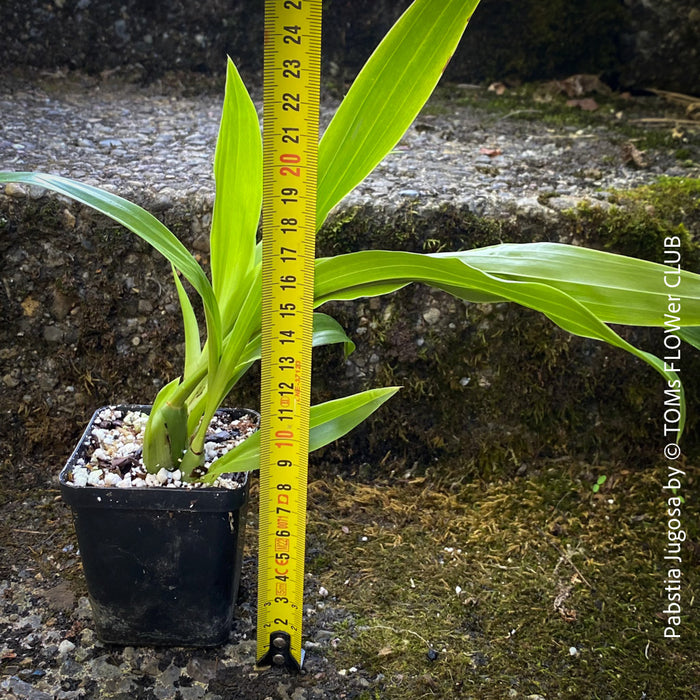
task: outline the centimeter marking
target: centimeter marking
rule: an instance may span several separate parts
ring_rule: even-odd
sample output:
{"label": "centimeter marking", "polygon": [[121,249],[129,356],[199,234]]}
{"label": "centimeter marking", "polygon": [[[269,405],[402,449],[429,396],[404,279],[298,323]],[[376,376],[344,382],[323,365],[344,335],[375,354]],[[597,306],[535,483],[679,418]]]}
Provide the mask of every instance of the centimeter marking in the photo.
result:
{"label": "centimeter marking", "polygon": [[257,652],[258,666],[283,665],[296,670],[303,664],[302,629],[311,362],[315,243],[318,129],[322,0],[265,0],[264,116],[263,125],[263,254],[261,437]]}

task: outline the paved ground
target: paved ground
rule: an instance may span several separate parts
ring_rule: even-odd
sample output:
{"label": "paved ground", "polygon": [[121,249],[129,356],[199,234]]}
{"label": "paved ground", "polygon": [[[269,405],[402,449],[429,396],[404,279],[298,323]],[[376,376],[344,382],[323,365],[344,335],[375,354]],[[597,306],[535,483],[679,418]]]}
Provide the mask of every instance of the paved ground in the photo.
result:
{"label": "paved ground", "polygon": [[[548,87],[512,103],[517,91],[507,91],[500,97],[473,86],[455,86],[441,92],[385,161],[345,202],[393,208],[410,199],[419,207],[443,204],[465,205],[479,215],[502,216],[515,210],[541,209],[542,196],[604,199],[608,187],[624,188],[647,182],[661,175],[695,176],[699,173],[697,131],[680,106],[654,96],[612,100],[595,94],[589,99],[600,102],[595,111],[585,112],[580,106],[560,107],[566,93]],[[157,211],[165,211],[184,199],[199,201],[208,209],[213,195],[211,168],[222,98],[209,87],[206,93],[192,96],[192,89],[177,82],[141,88],[116,78],[96,79],[77,74],[9,78],[0,89],[0,108],[4,116],[0,132],[0,167],[10,170],[44,170],[87,181],[148,203]],[[324,99],[322,121],[327,124],[338,102]],[[570,205],[571,200],[548,202],[549,209]],[[252,93],[259,107],[260,89],[253,85]],[[657,145],[649,149],[650,135]]]}

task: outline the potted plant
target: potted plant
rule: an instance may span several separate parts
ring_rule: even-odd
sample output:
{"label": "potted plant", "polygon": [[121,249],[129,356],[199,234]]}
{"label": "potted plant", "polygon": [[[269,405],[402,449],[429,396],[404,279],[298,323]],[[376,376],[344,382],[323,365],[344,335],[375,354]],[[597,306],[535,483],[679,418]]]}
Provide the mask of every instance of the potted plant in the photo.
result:
{"label": "potted plant", "polygon": [[[211,487],[182,482],[179,470],[147,471],[139,453],[151,405],[106,406],[95,412],[77,446],[58,478],[62,497],[71,506],[97,634],[103,642],[125,644],[215,646],[228,640],[240,577],[248,493],[247,474],[220,476]],[[233,445],[242,442],[258,429],[259,417],[254,411],[219,409],[212,422],[205,464]]]}
{"label": "potted plant", "polygon": [[[157,576],[165,553],[178,548],[167,539],[176,501],[191,515],[193,499],[211,501],[228,498],[204,539],[212,543],[215,529],[237,543],[245,522],[232,514],[245,503],[245,485],[222,496],[210,485],[223,475],[253,471],[258,465],[260,436],[256,432],[204,469],[208,427],[227,396],[261,353],[261,245],[256,240],[262,200],[262,149],[257,112],[233,63],[229,59],[224,104],[214,163],[216,193],[210,238],[211,279],[184,246],[163,224],[145,210],[109,192],[59,176],[39,173],[0,173],[0,183],[15,182],[41,186],[101,211],[151,244],[170,262],[182,312],[187,352],[182,375],[159,390],[143,426],[142,462],[149,475],[167,477],[176,474],[187,489],[152,486],[133,489],[77,485],[77,460],[89,461],[84,440],[62,473],[63,495],[76,507],[86,501],[91,511],[86,518],[89,532],[102,531],[89,548],[80,542],[86,575],[92,575],[87,556],[100,548],[107,503],[114,505],[114,513],[134,515],[151,492],[156,501],[166,495],[172,500],[159,504],[156,517],[164,529],[152,528],[154,542],[137,551],[135,561],[153,549],[161,555],[155,573],[134,573],[133,588]],[[316,260],[315,305],[389,293],[416,281],[428,284],[472,303],[511,301],[541,311],[564,330],[624,349],[651,365],[674,387],[678,376],[662,360],[625,342],[608,324],[663,326],[669,290],[664,287],[664,273],[673,273],[682,280],[677,297],[683,311],[681,336],[696,345],[693,327],[700,325],[700,276],[640,260],[562,244],[536,243],[435,254],[369,250]],[[322,225],[332,208],[372,171],[401,138],[431,93],[457,45],[478,0],[415,0],[370,57],[334,116],[319,144],[318,205],[317,228]],[[397,387],[374,389],[311,407],[310,452],[340,437],[361,422],[397,391]],[[326,314],[314,313],[314,345],[342,343],[350,353],[354,346],[338,323]],[[229,633],[231,597],[216,633],[203,636],[181,630],[162,636],[162,643],[217,643]],[[130,627],[110,609],[102,629],[124,629],[114,641],[137,643],[158,641]],[[160,619],[175,610],[185,595],[178,583],[168,612],[158,603],[151,619]],[[197,315],[190,298],[193,289],[201,303],[207,336],[201,339]],[[135,534],[111,546],[124,558],[141,535]],[[96,618],[106,612],[90,584]],[[184,543],[190,523],[176,527],[178,543]],[[166,576],[158,595],[177,584]],[[236,577],[226,569],[224,589]],[[195,618],[184,603],[182,619]],[[111,572],[127,567],[115,562]],[[122,526],[110,521],[109,531]],[[180,276],[192,286],[187,292]],[[218,578],[212,570],[203,577]],[[125,412],[116,421],[127,421]]]}

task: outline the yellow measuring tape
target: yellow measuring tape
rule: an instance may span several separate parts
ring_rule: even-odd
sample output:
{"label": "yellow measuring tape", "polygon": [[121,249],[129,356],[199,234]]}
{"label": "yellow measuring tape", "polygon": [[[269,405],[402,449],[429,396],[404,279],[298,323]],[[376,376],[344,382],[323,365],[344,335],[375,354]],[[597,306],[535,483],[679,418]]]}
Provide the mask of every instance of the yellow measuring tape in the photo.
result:
{"label": "yellow measuring tape", "polygon": [[277,665],[299,670],[303,662],[302,633],[305,537],[314,273],[322,0],[265,0],[264,116],[263,121],[263,288],[260,491],[257,652],[258,666]]}

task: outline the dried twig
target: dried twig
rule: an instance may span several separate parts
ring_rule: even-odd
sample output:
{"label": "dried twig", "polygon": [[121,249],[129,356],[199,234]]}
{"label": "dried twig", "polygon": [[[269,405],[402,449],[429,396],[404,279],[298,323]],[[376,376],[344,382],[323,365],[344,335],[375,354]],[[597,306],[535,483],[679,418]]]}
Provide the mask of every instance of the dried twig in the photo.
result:
{"label": "dried twig", "polygon": [[545,532],[540,528],[538,528],[539,531],[552,546],[558,551],[561,556],[575,571],[584,583],[591,589],[593,589],[593,586],[586,579],[578,568],[572,561],[566,552],[554,542],[551,539],[546,532]]}

